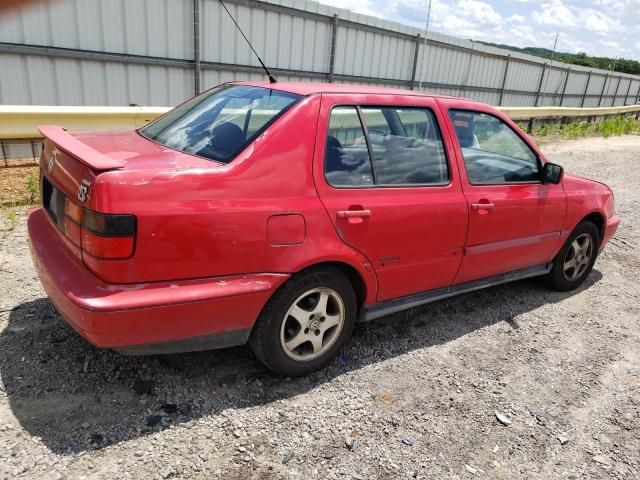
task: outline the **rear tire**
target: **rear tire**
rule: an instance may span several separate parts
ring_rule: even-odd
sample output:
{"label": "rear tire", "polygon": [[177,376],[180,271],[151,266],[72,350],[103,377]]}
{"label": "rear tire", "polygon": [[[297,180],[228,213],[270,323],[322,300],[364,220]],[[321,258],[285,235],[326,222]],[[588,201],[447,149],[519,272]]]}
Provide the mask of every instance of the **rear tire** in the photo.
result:
{"label": "rear tire", "polygon": [[552,269],[545,277],[547,285],[558,291],[570,291],[581,285],[588,276],[592,269],[596,259],[600,243],[600,236],[598,228],[591,221],[583,221],[576,227],[554,259]]}
{"label": "rear tire", "polygon": [[293,377],[305,375],[323,368],[336,356],[351,335],[357,314],[357,302],[354,289],[350,281],[339,270],[329,267],[318,267],[295,275],[274,294],[261,313],[251,333],[249,344],[258,359],[266,366],[279,375]]}

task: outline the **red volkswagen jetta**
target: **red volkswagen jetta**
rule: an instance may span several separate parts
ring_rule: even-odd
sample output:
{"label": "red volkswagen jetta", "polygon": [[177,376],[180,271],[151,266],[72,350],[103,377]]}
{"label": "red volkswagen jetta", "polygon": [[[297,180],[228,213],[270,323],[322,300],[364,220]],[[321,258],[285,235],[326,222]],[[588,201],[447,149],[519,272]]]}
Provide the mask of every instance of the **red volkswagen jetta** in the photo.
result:
{"label": "red volkswagen jetta", "polygon": [[597,256],[618,226],[611,189],[600,183],[562,173],[505,115],[488,105],[462,99],[356,85],[279,83],[226,83],[193,98],[138,131],[71,135],[56,125],[40,127],[45,139],[41,162],[42,207],[31,212],[28,223],[33,259],[43,285],[53,304],[74,329],[92,344],[130,354],[156,354],[224,347],[249,343],[258,358],[276,373],[294,376],[317,370],[329,362],[348,340],[356,320],[368,320],[439,299],[518,279],[542,275],[555,290],[573,290],[587,277]]}

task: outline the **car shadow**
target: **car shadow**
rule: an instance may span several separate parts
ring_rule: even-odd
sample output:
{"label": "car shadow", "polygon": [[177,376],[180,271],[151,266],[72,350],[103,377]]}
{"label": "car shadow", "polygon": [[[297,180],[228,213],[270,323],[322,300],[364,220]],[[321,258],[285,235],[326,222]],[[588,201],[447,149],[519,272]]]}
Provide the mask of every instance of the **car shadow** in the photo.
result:
{"label": "car shadow", "polygon": [[196,420],[226,410],[256,406],[298,395],[347,372],[415,350],[446,343],[498,322],[504,322],[514,329],[520,328],[518,316],[546,304],[559,302],[591,286],[602,278],[600,271],[594,270],[579,290],[564,293],[547,290],[537,279],[525,280],[463,295],[413,309],[357,326],[352,339],[342,354],[325,369],[303,378],[287,379],[276,377],[259,364],[247,347],[196,353],[148,357],[124,357],[112,351],[93,348],[67,326],[46,298],[20,304],[10,311],[8,324],[0,335],[0,388],[5,391],[11,411],[19,423],[30,435],[40,437],[45,445],[56,453],[71,453],[91,449],[99,449],[117,442],[133,439],[179,424]]}

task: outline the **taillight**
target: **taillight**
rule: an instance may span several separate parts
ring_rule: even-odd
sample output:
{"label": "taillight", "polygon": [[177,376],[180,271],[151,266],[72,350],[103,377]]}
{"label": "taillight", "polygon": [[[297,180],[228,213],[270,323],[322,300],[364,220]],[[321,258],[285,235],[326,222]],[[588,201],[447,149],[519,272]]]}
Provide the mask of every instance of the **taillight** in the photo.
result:
{"label": "taillight", "polygon": [[76,246],[81,247],[81,226],[83,214],[83,209],[70,201],[69,199],[65,197],[64,204],[64,216],[63,223],[65,236],[66,235]]}
{"label": "taillight", "polygon": [[126,259],[133,255],[135,243],[136,220],[133,215],[99,213],[83,208],[81,236],[81,245],[83,252],[99,259]]}
{"label": "taillight", "polygon": [[43,181],[43,206],[52,220],[68,239],[86,254],[99,260],[126,259],[133,255],[135,246],[136,226],[136,217],[128,214],[109,214],[99,213],[82,207],[73,202],[54,186],[53,187],[45,177]]}

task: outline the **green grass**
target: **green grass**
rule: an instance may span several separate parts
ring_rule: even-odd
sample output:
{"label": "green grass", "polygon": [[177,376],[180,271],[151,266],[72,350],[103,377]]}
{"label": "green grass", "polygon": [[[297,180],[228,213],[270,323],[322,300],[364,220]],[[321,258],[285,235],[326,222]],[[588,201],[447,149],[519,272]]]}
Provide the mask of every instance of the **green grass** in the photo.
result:
{"label": "green grass", "polygon": [[28,193],[28,200],[29,204],[35,204],[39,197],[39,181],[37,173],[31,173],[26,179],[26,185]]}
{"label": "green grass", "polygon": [[18,216],[16,211],[11,210],[7,212],[8,230],[14,230],[17,224],[18,220]]}
{"label": "green grass", "polygon": [[601,136],[605,137],[633,134],[640,134],[640,120],[637,120],[632,117],[626,117],[622,115],[614,117],[609,117],[601,121],[595,122],[588,122],[577,119],[570,123],[566,124],[556,124],[546,123],[538,127],[533,129],[532,136],[544,137],[553,135],[568,138],[577,138],[591,136]]}
{"label": "green grass", "polygon": [[15,223],[17,220],[17,213],[14,211],[10,211],[9,213],[8,211],[7,217],[10,222]]}

